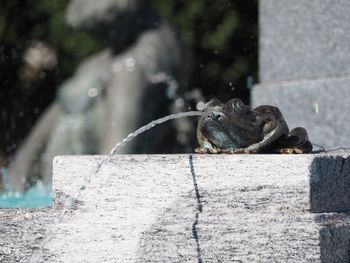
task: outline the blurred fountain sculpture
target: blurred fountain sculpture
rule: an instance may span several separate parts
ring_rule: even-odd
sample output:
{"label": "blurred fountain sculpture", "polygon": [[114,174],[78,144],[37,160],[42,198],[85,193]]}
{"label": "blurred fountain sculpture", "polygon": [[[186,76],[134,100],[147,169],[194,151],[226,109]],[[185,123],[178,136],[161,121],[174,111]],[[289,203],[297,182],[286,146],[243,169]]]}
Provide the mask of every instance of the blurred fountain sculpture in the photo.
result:
{"label": "blurred fountain sculpture", "polygon": [[[107,154],[113,145],[140,126],[154,119],[172,112],[185,110],[186,105],[180,96],[185,74],[184,52],[178,37],[173,28],[160,18],[143,2],[136,0],[73,0],[68,7],[67,22],[74,27],[86,30],[93,35],[107,44],[107,48],[85,60],[78,68],[75,74],[61,86],[56,99],[41,117],[17,153],[9,169],[10,183],[14,191],[23,191],[29,185],[37,180],[43,181],[45,185],[51,186],[52,162],[54,155],[71,154]],[[188,145],[189,135],[194,127],[186,120],[180,120],[174,128],[166,126],[156,129],[151,133],[123,149],[123,153],[164,152],[172,142],[172,135],[176,135],[179,145]]]}

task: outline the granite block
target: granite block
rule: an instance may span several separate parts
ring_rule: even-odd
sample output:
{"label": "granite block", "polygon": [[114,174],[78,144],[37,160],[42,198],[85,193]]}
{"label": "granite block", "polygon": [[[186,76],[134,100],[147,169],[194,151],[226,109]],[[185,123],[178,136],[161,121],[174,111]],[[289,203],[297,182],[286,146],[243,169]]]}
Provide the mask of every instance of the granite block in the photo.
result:
{"label": "granite block", "polygon": [[290,129],[301,126],[307,129],[311,142],[321,145],[327,148],[339,146],[350,146],[350,141],[349,137],[350,131],[350,105],[349,101],[350,95],[350,77],[342,78],[323,78],[312,80],[300,80],[269,83],[264,83],[254,86],[252,91],[251,102],[253,106],[264,105],[273,105],[278,107],[281,111]]}
{"label": "granite block", "polygon": [[[98,174],[92,173],[105,156],[61,156],[54,159],[53,185],[55,192],[55,209],[38,210],[0,210],[0,262],[7,262],[161,262],[349,262],[350,227],[349,200],[349,155],[312,154],[298,155],[121,155],[113,157],[111,162],[105,164]],[[71,202],[70,197],[76,197],[79,192],[78,198]]]}
{"label": "granite block", "polygon": [[310,212],[350,212],[349,206],[350,202],[350,158],[342,156],[320,155],[313,159],[310,168]]}
{"label": "granite block", "polygon": [[350,1],[344,0],[300,0],[296,1],[282,0],[259,0],[259,28],[260,32],[259,47],[259,65],[260,83],[285,80],[326,77],[345,76],[350,74],[350,15]]}

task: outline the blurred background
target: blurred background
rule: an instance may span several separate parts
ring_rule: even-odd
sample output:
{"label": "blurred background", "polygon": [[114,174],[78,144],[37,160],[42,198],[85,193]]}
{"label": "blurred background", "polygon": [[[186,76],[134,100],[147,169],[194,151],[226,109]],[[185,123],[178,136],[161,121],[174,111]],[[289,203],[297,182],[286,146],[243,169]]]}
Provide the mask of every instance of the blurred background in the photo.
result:
{"label": "blurred background", "polygon": [[[220,0],[216,1],[202,0],[151,0],[147,1],[127,0],[72,0],[35,0],[0,0],[0,164],[2,171],[0,178],[0,190],[9,197],[29,190],[39,182],[47,188],[51,188],[52,158],[58,154],[105,154],[116,143],[138,127],[167,114],[197,109],[195,105],[215,97],[225,101],[233,97],[240,97],[245,103],[249,103],[249,88],[257,81],[258,17],[258,1]],[[161,126],[137,139],[120,153],[175,153],[192,152],[196,145],[195,133],[196,119],[192,118]],[[3,198],[0,207],[7,207]]]}

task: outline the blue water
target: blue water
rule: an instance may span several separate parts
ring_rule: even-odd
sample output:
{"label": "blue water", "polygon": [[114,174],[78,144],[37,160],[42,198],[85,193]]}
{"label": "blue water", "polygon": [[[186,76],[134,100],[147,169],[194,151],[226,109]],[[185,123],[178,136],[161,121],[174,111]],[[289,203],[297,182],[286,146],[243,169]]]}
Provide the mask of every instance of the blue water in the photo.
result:
{"label": "blue water", "polygon": [[50,207],[53,203],[53,199],[52,192],[47,190],[47,189],[40,185],[36,185],[26,191],[22,194],[6,193],[0,193],[0,208],[33,208]]}
{"label": "blue water", "polygon": [[52,191],[39,182],[35,185],[27,190],[26,192],[22,193],[15,193],[11,191],[10,187],[6,187],[8,184],[8,174],[6,168],[1,168],[0,176],[1,176],[6,188],[7,188],[6,192],[0,192],[0,208],[37,208],[48,207],[52,206],[53,202],[53,198]]}

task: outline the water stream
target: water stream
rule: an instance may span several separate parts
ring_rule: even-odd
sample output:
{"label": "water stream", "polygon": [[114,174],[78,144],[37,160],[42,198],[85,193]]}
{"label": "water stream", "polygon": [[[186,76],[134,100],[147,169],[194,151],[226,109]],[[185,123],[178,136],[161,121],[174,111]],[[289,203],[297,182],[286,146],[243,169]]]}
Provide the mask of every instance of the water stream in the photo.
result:
{"label": "water stream", "polygon": [[[104,164],[108,163],[111,159],[117,152],[119,148],[125,145],[139,135],[147,131],[155,126],[171,120],[186,117],[192,117],[201,116],[205,114],[212,114],[212,112],[194,111],[190,111],[186,112],[182,112],[174,114],[171,114],[153,121],[143,126],[135,131],[131,133],[120,142],[119,142],[113,147],[108,156],[99,163],[94,171],[89,173],[85,174],[84,178],[83,183],[79,188],[75,196],[71,197],[66,197],[65,204],[59,217],[54,217],[52,224],[57,224],[63,221],[66,214],[73,206],[76,200],[78,200],[81,194],[86,188],[89,184],[91,180],[92,176],[96,176],[101,170]],[[54,233],[51,228],[48,228],[47,232],[43,241],[39,246],[39,249],[35,250],[31,256],[30,262],[38,262],[39,258],[39,255],[43,249],[44,246],[51,240]]]}
{"label": "water stream", "polygon": [[80,187],[76,195],[68,200],[66,200],[66,204],[63,209],[61,215],[62,219],[67,211],[73,206],[75,200],[79,198],[81,193],[87,186],[91,182],[91,177],[97,175],[105,163],[108,163],[111,159],[117,152],[119,148],[125,145],[139,135],[147,131],[157,125],[161,124],[170,120],[186,117],[190,117],[201,116],[205,114],[210,114],[210,113],[199,111],[190,111],[186,112],[182,112],[168,115],[164,117],[154,120],[131,133],[120,142],[117,143],[111,150],[108,156],[104,159],[97,165],[96,169],[93,173],[89,173],[84,176],[84,183]]}

